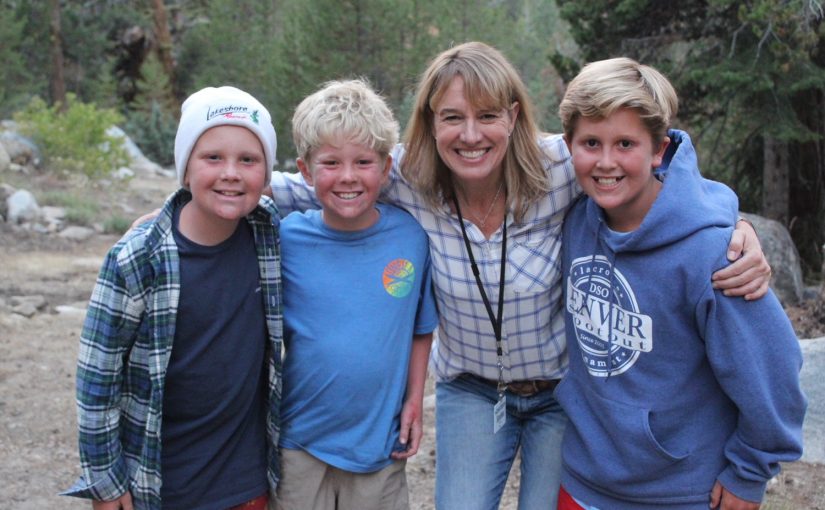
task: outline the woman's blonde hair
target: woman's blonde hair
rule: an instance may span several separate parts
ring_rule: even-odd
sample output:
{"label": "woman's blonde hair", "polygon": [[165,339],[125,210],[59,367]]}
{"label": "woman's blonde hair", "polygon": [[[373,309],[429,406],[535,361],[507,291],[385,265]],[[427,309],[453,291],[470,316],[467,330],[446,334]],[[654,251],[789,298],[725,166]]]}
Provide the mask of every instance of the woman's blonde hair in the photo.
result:
{"label": "woman's blonde hair", "polygon": [[657,70],[628,58],[621,57],[588,63],[569,84],[559,107],[559,114],[567,141],[572,139],[578,119],[582,117],[595,118],[606,118],[621,108],[632,108],[637,112],[650,133],[655,145],[662,141],[678,110],[678,98],[674,88],[667,79]]}
{"label": "woman's blonde hair", "polygon": [[347,80],[345,81],[331,81],[324,84],[322,88],[304,99],[295,110],[292,121],[293,138],[299,157],[308,160],[313,149],[317,149],[327,143],[348,141],[369,147],[385,159],[398,141],[399,125],[383,98],[376,93],[365,80]]}
{"label": "woman's blonde hair", "polygon": [[438,55],[423,74],[418,85],[413,112],[406,128],[404,139],[406,150],[401,165],[401,173],[433,207],[439,207],[453,196],[452,172],[440,158],[435,141],[434,116],[435,109],[455,77],[459,76],[463,79],[465,96],[476,109],[510,109],[514,102],[518,102],[519,110],[502,166],[511,209],[519,220],[529,205],[544,196],[549,188],[549,178],[544,168],[544,156],[538,144],[540,135],[534,119],[533,107],[522,80],[510,62],[497,50],[481,42],[468,42],[445,51]]}

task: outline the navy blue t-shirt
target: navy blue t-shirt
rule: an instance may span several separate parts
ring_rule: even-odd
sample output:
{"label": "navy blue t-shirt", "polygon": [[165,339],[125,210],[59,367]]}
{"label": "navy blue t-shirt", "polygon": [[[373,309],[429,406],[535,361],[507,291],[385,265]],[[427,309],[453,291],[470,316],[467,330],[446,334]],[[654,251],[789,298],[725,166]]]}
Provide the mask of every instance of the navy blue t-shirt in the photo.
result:
{"label": "navy blue t-shirt", "polygon": [[266,371],[265,358],[267,331],[253,233],[244,219],[230,238],[215,246],[201,246],[187,239],[178,231],[179,210],[175,212],[173,233],[180,255],[181,290],[174,341],[164,388],[162,435],[162,482],[161,496],[164,509],[224,509],[247,501],[267,492],[266,417]]}

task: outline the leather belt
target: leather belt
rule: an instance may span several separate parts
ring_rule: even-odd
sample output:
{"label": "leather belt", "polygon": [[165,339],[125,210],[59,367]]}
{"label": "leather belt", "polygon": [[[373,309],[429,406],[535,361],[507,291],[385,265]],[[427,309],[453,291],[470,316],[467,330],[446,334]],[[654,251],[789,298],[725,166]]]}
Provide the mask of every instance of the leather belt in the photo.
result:
{"label": "leather belt", "polygon": [[[545,391],[553,391],[560,381],[560,379],[552,379],[548,380],[519,380],[510,382],[505,384],[505,389],[511,393],[523,397],[529,397]],[[465,374],[468,376],[486,384],[497,388],[498,384],[497,381],[479,377],[473,374]]]}

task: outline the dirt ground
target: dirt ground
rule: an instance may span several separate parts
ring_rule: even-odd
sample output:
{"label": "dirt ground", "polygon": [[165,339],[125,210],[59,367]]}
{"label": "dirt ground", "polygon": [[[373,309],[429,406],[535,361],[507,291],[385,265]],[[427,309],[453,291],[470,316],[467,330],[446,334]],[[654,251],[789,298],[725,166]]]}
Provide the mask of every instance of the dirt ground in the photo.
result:
{"label": "dirt ground", "polygon": [[[78,473],[74,395],[74,376],[78,337],[83,319],[84,309],[104,253],[117,240],[115,235],[98,235],[85,242],[68,241],[57,236],[22,232],[0,222],[0,509],[70,509],[90,508],[85,501],[56,496],[58,492],[69,487]],[[794,463],[784,466],[784,472],[770,485],[768,503],[763,507],[774,510],[811,509],[825,510],[825,465]],[[133,180],[127,188],[118,191],[102,190],[95,193],[100,199],[105,214],[117,214],[134,217],[159,205],[174,185],[169,178],[146,176]],[[425,436],[420,453],[407,464],[413,510],[433,509],[433,475],[435,466],[432,399],[430,385]],[[14,296],[43,296],[45,302],[40,311],[29,318],[11,311]],[[518,480],[515,468],[500,508],[515,509]],[[47,182],[41,184],[59,188],[61,183]],[[27,179],[32,192],[37,180]]]}

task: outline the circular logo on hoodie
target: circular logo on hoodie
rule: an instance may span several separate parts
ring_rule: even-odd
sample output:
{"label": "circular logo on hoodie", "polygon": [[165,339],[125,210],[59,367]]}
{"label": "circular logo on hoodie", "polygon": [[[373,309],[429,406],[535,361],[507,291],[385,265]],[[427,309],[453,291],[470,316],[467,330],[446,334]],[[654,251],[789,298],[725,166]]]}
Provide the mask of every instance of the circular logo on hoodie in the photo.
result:
{"label": "circular logo on hoodie", "polygon": [[617,375],[629,370],[635,363],[642,352],[650,352],[653,347],[651,316],[641,314],[633,291],[626,280],[605,256],[599,255],[574,259],[567,280],[567,294],[566,311],[572,318],[582,359],[591,375],[601,377]]}

